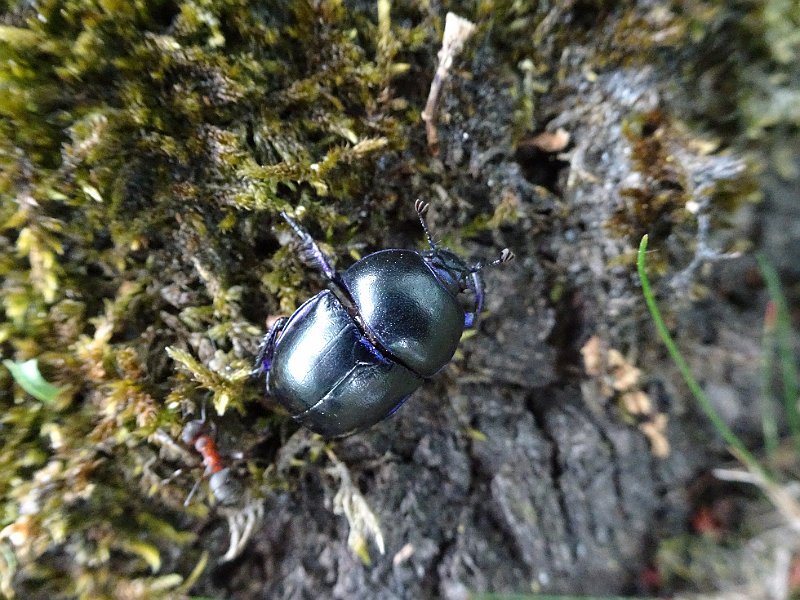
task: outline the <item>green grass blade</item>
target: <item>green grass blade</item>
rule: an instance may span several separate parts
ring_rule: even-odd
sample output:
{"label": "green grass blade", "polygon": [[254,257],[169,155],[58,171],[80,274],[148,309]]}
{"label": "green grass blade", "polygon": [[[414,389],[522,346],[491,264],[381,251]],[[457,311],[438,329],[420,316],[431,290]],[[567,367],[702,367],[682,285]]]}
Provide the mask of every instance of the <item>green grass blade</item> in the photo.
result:
{"label": "green grass blade", "polygon": [[764,319],[761,349],[761,379],[760,383],[761,393],[761,413],[762,427],[765,450],[770,462],[774,460],[779,444],[779,435],[772,388],[772,380],[774,369],[775,331],[776,306],[774,302],[770,301],[767,306]]}
{"label": "green grass blade", "polygon": [[798,409],[798,399],[800,395],[800,387],[796,359],[793,349],[791,324],[786,299],[783,293],[777,272],[771,264],[760,254],[757,258],[770,298],[776,307],[776,331],[778,351],[783,385],[783,399],[787,421],[795,447],[800,453],[800,413]]}
{"label": "green grass blade", "polygon": [[37,359],[31,359],[25,362],[20,363],[9,360],[3,360],[3,363],[10,372],[15,381],[29,394],[40,401],[48,404],[54,402],[60,393],[62,389],[44,380],[39,370]]}
{"label": "green grass blade", "polygon": [[641,241],[638,254],[637,267],[641,282],[643,294],[652,319],[659,335],[692,394],[698,402],[699,406],[728,445],[735,456],[744,462],[749,469],[767,478],[769,476],[739,438],[727,425],[715,409],[694,376],[688,364],[674,342],[663,319],[659,310],[646,273],[645,257],[648,239],[648,235],[644,235]]}

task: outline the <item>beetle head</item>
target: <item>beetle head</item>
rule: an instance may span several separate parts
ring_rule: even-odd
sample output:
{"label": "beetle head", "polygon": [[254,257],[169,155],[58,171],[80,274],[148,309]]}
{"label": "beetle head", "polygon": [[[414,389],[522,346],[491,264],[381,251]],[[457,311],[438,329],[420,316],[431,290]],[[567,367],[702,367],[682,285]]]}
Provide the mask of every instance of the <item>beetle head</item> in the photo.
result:
{"label": "beetle head", "polygon": [[473,327],[476,319],[482,310],[484,301],[484,293],[483,282],[480,274],[481,270],[487,266],[493,266],[505,263],[513,259],[515,255],[507,248],[503,249],[499,258],[486,265],[479,263],[471,267],[466,264],[462,258],[450,251],[432,244],[431,250],[422,253],[423,258],[439,281],[455,296],[462,292],[469,291],[474,297],[469,308],[465,308],[465,327]]}

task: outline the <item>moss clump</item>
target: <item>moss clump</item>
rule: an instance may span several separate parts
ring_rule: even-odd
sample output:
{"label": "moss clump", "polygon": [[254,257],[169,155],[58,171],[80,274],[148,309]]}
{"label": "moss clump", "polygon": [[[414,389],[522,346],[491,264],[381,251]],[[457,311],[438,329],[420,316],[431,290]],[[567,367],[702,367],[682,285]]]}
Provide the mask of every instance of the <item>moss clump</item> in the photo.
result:
{"label": "moss clump", "polygon": [[[173,552],[195,538],[180,531],[193,521],[180,504],[199,473],[197,457],[165,458],[164,440],[177,439],[186,416],[208,399],[220,413],[230,406],[242,411],[261,395],[260,386],[244,377],[268,314],[291,310],[302,296],[305,272],[289,248],[280,248],[270,230],[277,210],[293,207],[321,225],[325,237],[342,232],[354,213],[353,199],[364,193],[373,176],[375,156],[403,151],[417,118],[408,119],[407,104],[393,92],[393,81],[409,69],[404,59],[428,39],[429,28],[394,24],[385,10],[377,27],[370,12],[349,11],[339,1],[255,3],[242,0],[186,1],[45,0],[4,4],[0,18],[0,284],[3,310],[0,329],[3,356],[18,361],[37,358],[46,379],[66,389],[57,402],[46,405],[24,394],[5,371],[0,372],[0,531],[0,580],[14,582],[21,595],[53,593],[88,598],[112,597],[122,588],[127,597],[177,597],[189,590],[187,576],[201,559],[199,551]],[[168,345],[185,369],[177,369],[164,350]],[[250,469],[257,485],[264,467]],[[222,452],[235,449],[222,434]]]}
{"label": "moss clump", "polygon": [[[658,241],[668,240],[677,251],[676,255],[656,257],[652,266],[658,271],[665,271],[669,265],[686,260],[686,247],[707,261],[724,255],[708,248],[708,229],[712,219],[715,226],[725,226],[726,217],[745,203],[760,199],[756,168],[735,158],[719,153],[719,142],[692,135],[686,125],[659,108],[648,112],[637,114],[623,124],[623,133],[630,146],[631,169],[635,183],[620,190],[621,203],[607,223],[611,235],[625,239],[633,248],[645,233]],[[619,262],[627,264],[635,259],[632,251],[621,256]]]}
{"label": "moss clump", "polygon": [[624,124],[624,133],[631,145],[631,159],[635,170],[641,174],[641,184],[621,190],[622,199],[629,201],[627,207],[618,209],[608,224],[616,234],[628,238],[632,244],[648,232],[656,239],[668,236],[674,223],[684,221],[691,216],[685,207],[692,196],[688,188],[687,176],[672,153],[669,121],[661,110],[655,110],[638,116]]}

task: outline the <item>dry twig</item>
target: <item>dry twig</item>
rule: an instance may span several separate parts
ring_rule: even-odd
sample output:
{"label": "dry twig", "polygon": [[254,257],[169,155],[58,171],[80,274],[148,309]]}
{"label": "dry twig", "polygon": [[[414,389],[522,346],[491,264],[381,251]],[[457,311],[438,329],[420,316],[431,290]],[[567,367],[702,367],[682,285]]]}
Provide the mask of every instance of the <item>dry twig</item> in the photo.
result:
{"label": "dry twig", "polygon": [[476,25],[470,21],[453,13],[449,12],[446,16],[445,28],[443,34],[442,47],[438,54],[439,63],[431,85],[426,105],[421,115],[426,124],[426,130],[429,148],[434,155],[438,155],[438,142],[437,119],[438,100],[441,89],[448,76],[455,57],[461,52],[465,43],[474,32]]}

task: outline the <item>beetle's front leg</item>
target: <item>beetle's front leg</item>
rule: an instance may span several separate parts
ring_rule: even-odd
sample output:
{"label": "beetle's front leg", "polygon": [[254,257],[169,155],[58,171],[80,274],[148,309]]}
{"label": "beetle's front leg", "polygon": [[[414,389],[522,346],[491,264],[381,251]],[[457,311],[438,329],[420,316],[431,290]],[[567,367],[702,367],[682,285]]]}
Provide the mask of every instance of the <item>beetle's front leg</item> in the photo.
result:
{"label": "beetle's front leg", "polygon": [[474,327],[478,317],[482,311],[484,303],[484,291],[483,282],[480,276],[480,271],[486,267],[490,267],[506,263],[514,259],[515,255],[507,248],[503,249],[499,258],[486,265],[478,264],[470,269],[466,278],[466,289],[471,290],[475,296],[473,312],[465,312],[465,328],[470,328]]}
{"label": "beetle's front leg", "polygon": [[474,328],[478,318],[483,309],[484,301],[484,289],[482,280],[478,272],[472,272],[467,279],[467,289],[471,290],[474,294],[474,303],[472,312],[465,312],[465,317],[464,328]]}
{"label": "beetle's front leg", "polygon": [[296,222],[285,212],[279,213],[290,226],[296,235],[300,238],[303,248],[309,256],[319,267],[327,279],[335,283],[339,282],[338,275],[327,257],[322,251],[311,235]]}
{"label": "beetle's front leg", "polygon": [[269,373],[273,356],[277,341],[282,331],[289,320],[287,317],[279,317],[273,324],[262,340],[257,353],[253,370],[251,371],[251,375],[259,375],[263,373]]}

